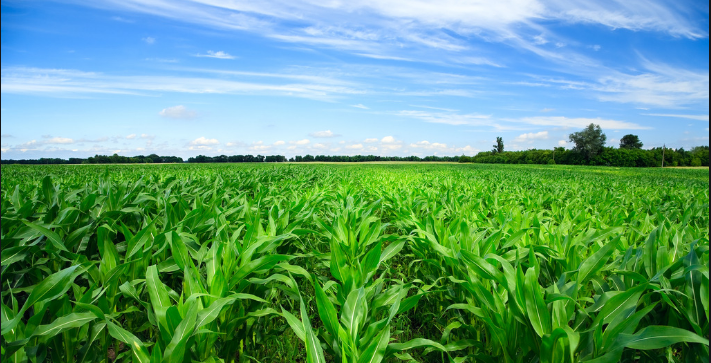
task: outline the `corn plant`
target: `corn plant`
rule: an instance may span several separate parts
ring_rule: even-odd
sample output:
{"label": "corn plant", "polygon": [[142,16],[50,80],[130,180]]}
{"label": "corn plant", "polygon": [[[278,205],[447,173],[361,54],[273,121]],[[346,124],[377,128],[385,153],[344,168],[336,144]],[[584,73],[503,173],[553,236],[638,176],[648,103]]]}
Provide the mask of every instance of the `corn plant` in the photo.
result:
{"label": "corn plant", "polygon": [[3,251],[0,274],[1,362],[212,362],[449,362],[674,362],[704,362],[709,360],[709,215],[708,172],[701,170],[616,169],[589,167],[505,165],[208,165],[2,166],[0,243]]}

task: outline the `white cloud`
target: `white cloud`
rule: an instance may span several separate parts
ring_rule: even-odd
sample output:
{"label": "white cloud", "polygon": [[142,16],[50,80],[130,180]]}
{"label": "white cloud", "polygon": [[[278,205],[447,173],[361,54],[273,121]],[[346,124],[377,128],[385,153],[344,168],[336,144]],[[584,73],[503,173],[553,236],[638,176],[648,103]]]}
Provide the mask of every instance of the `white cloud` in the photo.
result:
{"label": "white cloud", "polygon": [[151,140],[155,139],[155,135],[145,134],[146,133],[140,135],[142,136],[139,136],[143,139],[147,139]]}
{"label": "white cloud", "polygon": [[306,145],[310,143],[310,140],[308,139],[303,139],[301,140],[290,142],[297,145]]}
{"label": "white cloud", "polygon": [[430,123],[439,123],[451,125],[490,125],[491,123],[490,119],[491,117],[487,115],[467,114],[444,113],[413,110],[403,110],[398,113],[399,116],[403,116],[417,118]]}
{"label": "white cloud", "polygon": [[200,137],[190,142],[190,145],[199,146],[217,145],[220,142],[216,139],[209,139],[204,137]]}
{"label": "white cloud", "polygon": [[413,148],[421,148],[429,150],[440,149],[438,150],[443,150],[447,149],[447,144],[434,142],[435,143],[431,143],[425,140],[414,143],[411,143],[409,146]]}
{"label": "white cloud", "polygon": [[149,61],[161,63],[176,63],[180,62],[176,59],[170,58],[147,58],[144,60]]}
{"label": "white cloud", "polygon": [[599,79],[599,85],[594,85],[591,89],[602,92],[598,97],[602,101],[645,104],[667,107],[675,107],[688,104],[709,104],[709,75],[708,70],[702,71],[695,71],[685,68],[678,68],[659,63],[651,62],[643,58],[643,66],[647,72],[632,75],[622,73],[610,74]]}
{"label": "white cloud", "polygon": [[351,144],[353,145],[348,145],[344,147],[347,149],[362,149],[363,147],[363,145],[361,144]]}
{"label": "white cloud", "polygon": [[138,12],[226,31],[247,31],[257,36],[301,46],[311,51],[313,47],[334,49],[372,58],[437,63],[457,63],[456,58],[483,58],[479,49],[472,46],[471,38],[478,38],[488,43],[501,42],[556,62],[566,64],[572,69],[581,69],[597,62],[568,50],[564,53],[558,49],[543,49],[549,41],[559,47],[565,44],[555,34],[560,25],[581,24],[601,25],[611,30],[652,31],[692,39],[706,38],[708,34],[708,10],[687,2],[671,2],[660,0],[541,1],[537,0],[466,1],[452,0],[403,0],[381,1],[364,0],[319,2],[308,0],[280,1],[187,1],[175,2],[140,0],[126,2],[100,0],[95,2],[87,2],[88,6],[117,9],[122,12]]}
{"label": "white cloud", "polygon": [[134,21],[129,19],[126,19],[118,16],[114,16],[110,18],[115,21],[129,23],[134,23]]}
{"label": "white cloud", "polygon": [[223,51],[215,51],[209,50],[208,49],[207,54],[197,54],[194,56],[199,57],[204,57],[220,59],[235,59],[236,57],[227,53]]}
{"label": "white cloud", "polygon": [[595,51],[597,52],[598,51],[602,48],[600,45],[593,45],[589,47],[591,48]]}
{"label": "white cloud", "polygon": [[704,115],[699,115],[677,114],[645,114],[643,115],[650,116],[662,117],[681,118],[690,119],[694,120],[705,121],[709,121],[709,116],[708,114]]}
{"label": "white cloud", "polygon": [[534,41],[534,44],[539,45],[543,45],[548,43],[548,39],[547,41],[542,34],[538,35],[533,37]]}
{"label": "white cloud", "polygon": [[564,147],[566,146],[568,142],[565,140],[559,140],[558,143],[559,146]]}
{"label": "white cloud", "polygon": [[387,144],[391,144],[396,142],[396,139],[392,136],[386,136],[381,139],[381,141],[382,143]]}
{"label": "white cloud", "polygon": [[363,141],[366,143],[373,143],[378,142],[378,139],[376,138],[368,138]]}
{"label": "white cloud", "polygon": [[248,148],[248,149],[252,151],[256,151],[260,152],[262,151],[266,151],[272,148],[272,146],[270,145],[262,145],[261,141],[257,143],[255,143]]}
{"label": "white cloud", "polygon": [[487,65],[499,68],[503,68],[504,66],[487,58],[475,56],[460,56],[458,57],[454,57],[450,60],[454,63],[469,65]]}
{"label": "white cloud", "polygon": [[546,126],[565,127],[582,128],[586,127],[591,123],[599,125],[603,128],[612,129],[636,130],[651,129],[648,127],[624,121],[613,120],[597,118],[571,118],[559,116],[553,116],[549,117],[545,116],[540,116],[538,117],[528,117],[512,121],[539,126]]}
{"label": "white cloud", "polygon": [[54,137],[43,141],[44,144],[70,144],[74,143],[74,140],[70,138],[58,137]]}
{"label": "white cloud", "polygon": [[555,111],[555,109],[553,108],[545,108],[540,111],[541,112],[545,113]]}
{"label": "white cloud", "polygon": [[[332,78],[300,74],[294,75],[203,70],[203,72],[219,74],[220,78],[179,77],[175,76],[114,76],[98,73],[59,69],[46,69],[16,67],[2,69],[2,93],[23,94],[33,94],[64,97],[95,93],[106,94],[154,95],[166,92],[208,94],[231,94],[272,95],[307,98],[319,100],[332,101],[336,96],[366,93],[361,84],[358,89],[347,82]],[[297,82],[288,81],[278,85],[271,81],[257,82],[234,81],[225,78],[233,76],[296,79]]]}
{"label": "white cloud", "polygon": [[160,116],[168,118],[181,119],[190,119],[194,118],[198,115],[195,111],[187,109],[186,107],[182,105],[175,106],[166,108],[159,112]]}
{"label": "white cloud", "polygon": [[148,44],[154,44],[156,41],[156,39],[152,37],[145,37],[141,39]]}
{"label": "white cloud", "polygon": [[326,130],[324,131],[319,131],[310,133],[309,136],[316,138],[330,138],[342,136],[340,134],[336,134],[334,133],[330,130]]}
{"label": "white cloud", "polygon": [[131,135],[127,135],[126,138],[127,139],[135,139],[137,135],[135,134],[129,134]]}
{"label": "white cloud", "polygon": [[277,146],[284,145],[285,143],[285,141],[280,140],[275,142],[274,143],[273,145]]}
{"label": "white cloud", "polygon": [[522,134],[515,138],[513,142],[532,142],[536,140],[543,140],[548,139],[548,131],[540,131],[542,132],[532,133],[528,133]]}
{"label": "white cloud", "polygon": [[357,105],[352,105],[352,107],[364,109],[369,109],[368,107],[361,104],[355,104]]}
{"label": "white cloud", "polygon": [[36,140],[33,140],[26,142],[20,145],[20,147],[26,148],[32,146],[36,145],[37,143],[37,141]]}

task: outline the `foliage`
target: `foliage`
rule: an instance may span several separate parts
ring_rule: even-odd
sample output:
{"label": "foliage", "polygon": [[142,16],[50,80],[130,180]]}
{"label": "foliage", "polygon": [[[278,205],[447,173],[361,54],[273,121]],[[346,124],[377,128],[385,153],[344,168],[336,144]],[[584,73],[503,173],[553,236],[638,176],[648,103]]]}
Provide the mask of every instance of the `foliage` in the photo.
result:
{"label": "foliage", "polygon": [[496,143],[497,144],[493,145],[492,153],[497,154],[495,153],[500,153],[504,152],[504,145],[502,137],[497,137],[496,139]]}
{"label": "foliage", "polygon": [[581,152],[588,162],[603,149],[606,141],[606,136],[602,131],[599,125],[596,125],[591,123],[591,124],[581,131],[576,132],[569,134],[569,141],[575,144],[574,150]]}
{"label": "foliage", "polygon": [[405,156],[407,157],[391,156],[363,155],[354,155],[350,156],[344,155],[335,155],[331,156],[327,155],[319,155],[313,156],[308,154],[304,156],[296,156],[288,160],[291,162],[359,162],[410,162],[414,161],[437,162],[458,162],[460,157],[452,156],[427,156],[423,158],[416,156]]}
{"label": "foliage", "polygon": [[180,164],[153,166],[2,166],[1,362],[350,362],[615,362],[708,362],[709,172],[695,169],[621,169],[564,166],[417,165],[352,165]]}
{"label": "foliage", "polygon": [[692,166],[693,159],[698,159],[698,165],[709,165],[709,146],[695,147],[690,151],[686,151],[682,148],[678,149],[666,148],[663,153],[662,148],[655,148],[647,150],[639,149],[619,149],[605,146],[600,153],[589,161],[585,159],[581,153],[560,147],[550,150],[540,150],[510,151],[495,155],[491,152],[481,152],[470,159],[473,163],[520,164],[551,164],[552,160],[555,164],[576,165],[593,165],[623,167],[660,167],[663,156],[666,165],[681,166]]}
{"label": "foliage", "polygon": [[640,141],[638,136],[636,135],[631,134],[627,134],[620,139],[620,146],[618,146],[622,149],[640,149],[643,147],[643,143]]}
{"label": "foliage", "polygon": [[184,159],[174,156],[160,156],[153,154],[146,156],[140,155],[132,157],[120,156],[114,153],[112,156],[104,155],[96,155],[87,159],[77,158],[71,158],[67,159],[55,158],[26,159],[20,160],[2,160],[2,164],[121,164],[144,163],[182,163]]}

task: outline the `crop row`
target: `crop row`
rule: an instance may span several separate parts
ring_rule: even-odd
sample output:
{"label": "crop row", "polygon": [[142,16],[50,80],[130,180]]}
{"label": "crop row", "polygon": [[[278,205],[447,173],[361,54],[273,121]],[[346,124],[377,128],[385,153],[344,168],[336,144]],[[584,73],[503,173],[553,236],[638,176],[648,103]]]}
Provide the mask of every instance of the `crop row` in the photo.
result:
{"label": "crop row", "polygon": [[707,170],[617,170],[596,168],[458,165],[336,166],[167,165],[163,166],[2,166],[2,362],[319,362],[369,363],[403,361],[439,362],[708,362],[709,206]]}

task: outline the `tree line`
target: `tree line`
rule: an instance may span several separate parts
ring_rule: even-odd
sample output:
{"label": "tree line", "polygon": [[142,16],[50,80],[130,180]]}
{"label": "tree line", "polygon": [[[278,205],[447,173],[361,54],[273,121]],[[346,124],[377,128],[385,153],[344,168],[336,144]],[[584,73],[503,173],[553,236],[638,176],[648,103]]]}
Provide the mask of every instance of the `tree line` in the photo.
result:
{"label": "tree line", "polygon": [[637,135],[629,134],[621,137],[619,148],[605,146],[607,138],[598,124],[590,124],[585,129],[569,134],[569,141],[575,145],[572,149],[557,147],[552,150],[540,150],[536,149],[521,151],[504,151],[504,143],[502,137],[497,137],[496,142],[491,151],[481,152],[472,157],[461,155],[459,162],[510,164],[555,164],[578,165],[597,165],[623,167],[693,166],[709,166],[709,146],[703,146],[695,147],[688,151],[682,148],[676,149],[664,147],[660,148],[642,149],[643,144]]}
{"label": "tree line", "polygon": [[[460,156],[428,156],[424,157],[414,156],[407,156],[403,157],[395,156],[357,155],[350,156],[344,155],[312,155],[308,154],[303,156],[299,155],[288,159],[282,155],[272,155],[268,156],[258,155],[235,155],[229,156],[225,155],[213,156],[200,155],[188,158],[186,162],[191,163],[238,163],[247,162],[251,163],[270,162],[363,162],[381,161],[404,162],[410,161],[423,162],[460,162]],[[16,160],[10,159],[1,161],[2,164],[121,164],[144,163],[181,163],[185,162],[181,157],[171,156],[160,156],[153,154],[146,156],[141,155],[132,157],[120,156],[116,154],[111,156],[105,155],[97,155],[87,158],[71,158],[67,159],[55,158],[26,159]]]}
{"label": "tree line", "polygon": [[670,148],[655,148],[647,150],[641,149],[626,149],[610,147],[604,147],[600,152],[588,159],[585,154],[573,150],[569,150],[562,147],[557,147],[552,150],[546,150],[534,149],[522,151],[507,151],[499,153],[488,152],[481,152],[473,157],[464,156],[460,157],[460,162],[504,164],[553,164],[576,165],[593,165],[623,167],[660,167],[664,158],[664,166],[709,166],[709,146],[699,146],[687,151],[683,148],[676,149]]}
{"label": "tree line", "polygon": [[147,156],[141,155],[130,157],[114,154],[112,155],[96,155],[92,157],[84,158],[71,158],[67,159],[55,158],[24,159],[16,160],[12,159],[2,160],[1,164],[86,164],[124,164],[147,163],[183,163],[184,161],[181,157],[173,156],[160,156],[155,154],[151,154]]}
{"label": "tree line", "polygon": [[428,156],[424,157],[412,156],[406,156],[402,157],[396,156],[359,155],[348,156],[346,155],[319,155],[313,156],[308,154],[304,156],[296,156],[288,160],[291,162],[369,162],[378,161],[401,162],[459,162],[459,156]]}
{"label": "tree line", "polygon": [[[491,151],[481,152],[472,157],[464,155],[460,156],[429,156],[423,157],[413,156],[339,155],[314,155],[296,156],[288,159],[282,155],[231,155],[208,156],[202,155],[188,158],[187,163],[194,163],[291,162],[368,162],[379,161],[402,162],[410,161],[423,162],[443,162],[513,164],[544,164],[593,165],[625,167],[694,166],[709,166],[709,146],[697,146],[688,151],[684,149],[662,148],[642,149],[643,144],[637,135],[629,134],[621,138],[619,148],[605,146],[607,138],[599,125],[591,124],[584,129],[569,135],[569,141],[576,146],[571,149],[557,147],[551,150],[534,149],[522,151],[505,151],[503,137],[496,137],[496,143]],[[143,163],[184,163],[183,158],[174,156],[142,155],[132,157],[113,155],[97,155],[85,159],[77,158],[62,159],[58,158],[49,158],[14,160],[1,160],[2,164],[120,164]]]}

